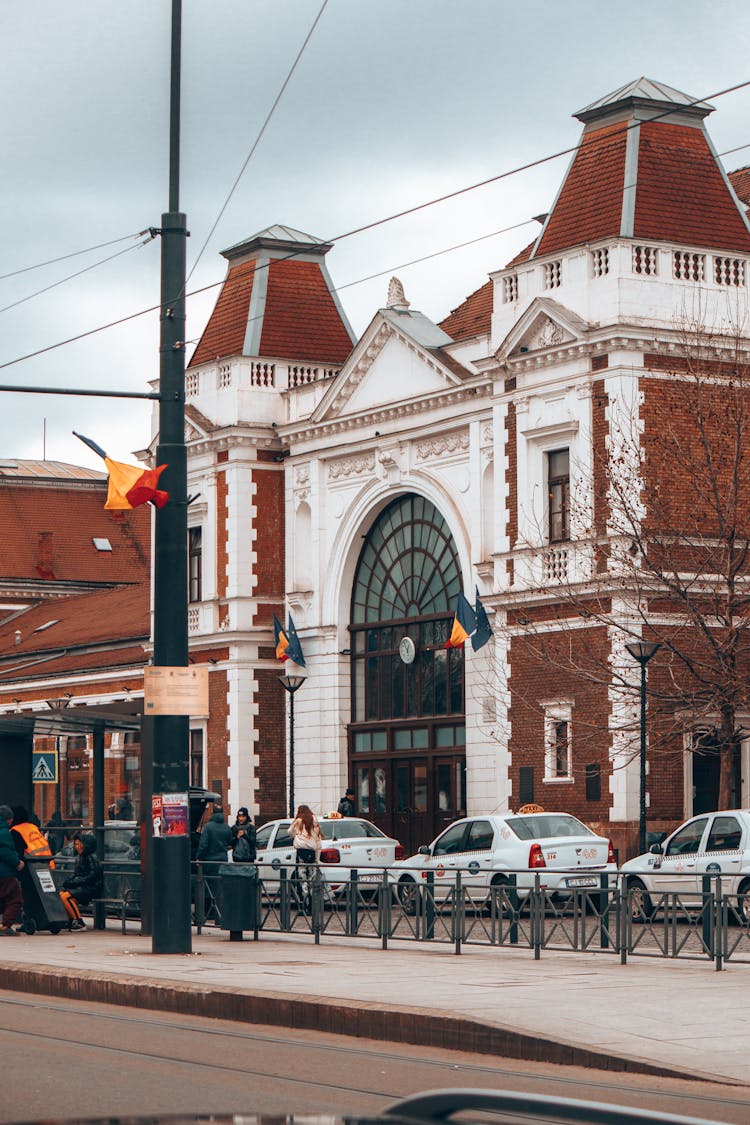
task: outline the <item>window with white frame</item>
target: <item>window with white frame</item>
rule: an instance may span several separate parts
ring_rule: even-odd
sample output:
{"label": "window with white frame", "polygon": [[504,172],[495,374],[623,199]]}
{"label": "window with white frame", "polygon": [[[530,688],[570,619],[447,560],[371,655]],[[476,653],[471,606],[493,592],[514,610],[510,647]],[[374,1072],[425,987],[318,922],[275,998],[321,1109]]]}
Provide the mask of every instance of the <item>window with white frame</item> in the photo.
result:
{"label": "window with white frame", "polygon": [[593,277],[601,277],[609,273],[609,251],[607,247],[595,249],[591,253],[591,265]]}
{"label": "window with white frame", "polygon": [[572,704],[563,702],[544,703],[545,755],[545,781],[572,781]]}
{"label": "window with white frame", "polygon": [[204,732],[202,728],[190,729],[190,785],[195,787],[202,788],[204,784]]}
{"label": "window with white frame", "polygon": [[200,602],[202,598],[202,527],[193,527],[188,529],[188,547],[189,581],[188,599],[190,603]]}
{"label": "window with white frame", "polygon": [[550,543],[564,542],[570,540],[570,472],[569,449],[565,448],[547,452],[548,518],[548,534]]}
{"label": "window with white frame", "polygon": [[518,298],[518,274],[513,274],[503,278],[503,303],[514,303]]}
{"label": "window with white frame", "polygon": [[562,264],[561,260],[550,261],[544,264],[544,285],[546,289],[556,288],[561,286]]}
{"label": "window with white frame", "polygon": [[644,245],[634,245],[632,249],[632,269],[635,274],[650,276],[655,276],[658,271],[658,259],[657,250],[655,247]]}

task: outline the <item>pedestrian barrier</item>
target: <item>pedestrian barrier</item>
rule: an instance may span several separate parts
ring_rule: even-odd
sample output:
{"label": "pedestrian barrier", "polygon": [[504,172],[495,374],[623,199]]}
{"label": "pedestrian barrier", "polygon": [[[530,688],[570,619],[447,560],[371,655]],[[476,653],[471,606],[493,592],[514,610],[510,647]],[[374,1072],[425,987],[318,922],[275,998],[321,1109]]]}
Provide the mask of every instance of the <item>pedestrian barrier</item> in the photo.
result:
{"label": "pedestrian barrier", "polygon": [[[455,954],[474,945],[528,949],[537,960],[548,951],[573,951],[617,956],[624,965],[632,957],[695,959],[711,964],[720,971],[727,962],[750,964],[750,913],[741,897],[726,892],[727,879],[721,875],[703,875],[698,889],[695,875],[669,880],[674,889],[648,896],[621,876],[600,874],[595,888],[573,888],[561,897],[543,886],[543,873],[505,872],[501,883],[478,887],[472,870],[454,868],[449,882],[430,871],[412,873],[420,878],[408,884],[396,884],[388,869],[379,869],[379,882],[361,880],[358,870],[341,869],[341,881],[332,869],[312,865],[302,868],[280,866],[271,878],[247,880],[247,893],[256,896],[252,909],[255,936],[272,932],[311,935],[317,944],[327,936],[378,940],[384,950],[393,941],[452,944]],[[199,933],[206,924],[222,925],[219,864],[192,864],[193,922]],[[105,870],[105,894],[124,903],[129,917],[138,912],[141,873]]]}

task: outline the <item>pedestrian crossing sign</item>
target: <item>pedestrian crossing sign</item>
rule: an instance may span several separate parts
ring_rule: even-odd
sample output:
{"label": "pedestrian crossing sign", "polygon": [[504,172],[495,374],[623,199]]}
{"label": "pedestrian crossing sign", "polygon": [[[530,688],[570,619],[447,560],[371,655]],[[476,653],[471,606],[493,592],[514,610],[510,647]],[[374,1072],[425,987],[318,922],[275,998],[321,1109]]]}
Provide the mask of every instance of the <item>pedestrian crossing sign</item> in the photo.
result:
{"label": "pedestrian crossing sign", "polygon": [[56,783],[58,779],[58,766],[57,753],[54,751],[32,751],[32,783],[52,784]]}

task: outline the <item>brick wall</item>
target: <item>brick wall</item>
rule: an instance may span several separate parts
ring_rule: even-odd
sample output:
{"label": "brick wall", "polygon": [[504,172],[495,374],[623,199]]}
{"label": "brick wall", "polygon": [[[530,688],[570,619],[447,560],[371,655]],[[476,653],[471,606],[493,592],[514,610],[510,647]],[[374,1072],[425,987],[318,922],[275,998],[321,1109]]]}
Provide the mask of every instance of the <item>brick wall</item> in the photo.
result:
{"label": "brick wall", "polygon": [[256,797],[259,807],[258,824],[285,815],[287,811],[286,762],[286,695],[278,680],[279,672],[275,669],[259,669],[256,673],[257,688],[254,699],[259,708],[257,723],[257,736],[256,751],[258,759],[258,771]]}

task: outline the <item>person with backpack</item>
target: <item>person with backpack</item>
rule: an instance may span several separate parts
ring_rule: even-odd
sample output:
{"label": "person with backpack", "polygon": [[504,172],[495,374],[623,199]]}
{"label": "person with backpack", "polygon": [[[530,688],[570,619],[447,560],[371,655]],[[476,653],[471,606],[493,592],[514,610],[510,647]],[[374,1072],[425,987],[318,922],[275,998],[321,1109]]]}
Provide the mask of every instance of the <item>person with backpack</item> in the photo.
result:
{"label": "person with backpack", "polygon": [[231,847],[233,863],[251,863],[255,861],[256,855],[256,829],[250,817],[248,809],[243,806],[238,809],[235,822],[231,827]]}

